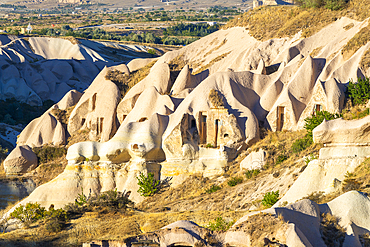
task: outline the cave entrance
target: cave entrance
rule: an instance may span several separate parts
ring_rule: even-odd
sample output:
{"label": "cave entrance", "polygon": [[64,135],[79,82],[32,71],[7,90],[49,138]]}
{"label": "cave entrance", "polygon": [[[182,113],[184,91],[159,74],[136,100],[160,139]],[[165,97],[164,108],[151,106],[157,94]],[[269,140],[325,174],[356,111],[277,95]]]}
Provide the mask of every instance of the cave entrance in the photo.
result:
{"label": "cave entrance", "polygon": [[215,132],[214,147],[217,147],[218,143],[218,136],[220,121],[221,120],[217,119],[215,121]]}
{"label": "cave entrance", "polygon": [[207,140],[207,117],[206,113],[202,112],[201,111],[200,118],[200,144],[206,144]]}
{"label": "cave entrance", "polygon": [[277,126],[276,130],[279,131],[281,131],[283,128],[284,123],[285,107],[283,106],[278,106],[277,109]]}

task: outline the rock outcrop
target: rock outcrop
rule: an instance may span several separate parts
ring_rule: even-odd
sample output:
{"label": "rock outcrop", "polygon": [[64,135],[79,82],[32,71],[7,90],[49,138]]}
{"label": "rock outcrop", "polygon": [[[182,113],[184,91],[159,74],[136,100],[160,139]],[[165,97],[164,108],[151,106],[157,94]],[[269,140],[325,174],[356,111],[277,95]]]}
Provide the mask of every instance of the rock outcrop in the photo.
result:
{"label": "rock outcrop", "polygon": [[17,146],[7,157],[4,161],[4,168],[6,173],[15,175],[28,172],[37,167],[38,163],[37,157],[36,155],[28,145],[20,145],[22,146]]}

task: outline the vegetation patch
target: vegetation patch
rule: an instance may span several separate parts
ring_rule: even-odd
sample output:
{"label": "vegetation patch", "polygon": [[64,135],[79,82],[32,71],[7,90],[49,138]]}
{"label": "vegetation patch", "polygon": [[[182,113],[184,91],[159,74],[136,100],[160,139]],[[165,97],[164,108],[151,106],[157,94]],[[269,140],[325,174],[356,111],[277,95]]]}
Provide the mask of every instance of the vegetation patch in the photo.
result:
{"label": "vegetation patch", "polygon": [[259,175],[257,174],[260,174],[260,170],[258,169],[251,169],[253,170],[249,170],[245,172],[245,175],[247,179],[250,179]]}
{"label": "vegetation patch", "polygon": [[122,72],[116,69],[112,70],[108,70],[105,76],[105,79],[109,80],[116,84],[121,93],[121,100],[130,88],[127,83],[128,81],[128,77],[130,77],[123,72]]}
{"label": "vegetation patch", "polygon": [[221,190],[221,187],[217,185],[212,185],[208,190],[207,188],[206,193],[210,194],[219,190]]}
{"label": "vegetation patch", "polygon": [[370,49],[368,49],[364,54],[361,59],[360,65],[363,70],[367,70],[370,66]]}
{"label": "vegetation patch", "polygon": [[5,101],[3,100],[0,101],[0,121],[8,124],[13,125],[19,124],[26,125],[34,119],[40,116],[55,103],[50,100],[45,101],[42,106],[31,106],[25,103],[21,103],[14,99],[6,99]]}
{"label": "vegetation patch", "polygon": [[217,91],[213,89],[211,89],[209,93],[208,97],[210,101],[213,106],[213,107],[217,108],[220,107],[224,107],[224,104],[221,94]]}
{"label": "vegetation patch", "polygon": [[251,216],[249,216],[247,220],[233,227],[229,230],[243,231],[250,236],[251,243],[250,241],[251,246],[284,246],[284,239],[277,239],[278,232],[286,230],[287,225],[282,216],[277,217],[275,215],[263,213],[259,213]]}
{"label": "vegetation patch", "polygon": [[268,192],[265,194],[263,199],[262,200],[262,205],[266,207],[271,207],[278,201],[279,197],[279,190],[276,191]]}
{"label": "vegetation patch", "polygon": [[156,180],[154,177],[154,173],[150,173],[150,172],[146,175],[142,173],[141,172],[137,178],[139,187],[138,191],[142,196],[147,197],[151,196],[158,192],[159,188],[160,181]]}
{"label": "vegetation patch", "polygon": [[355,84],[353,81],[349,81],[349,83],[347,89],[348,96],[354,106],[355,105],[366,104],[367,102],[370,98],[370,85],[369,78],[364,77],[366,78],[358,78],[357,82]]}
{"label": "vegetation patch", "polygon": [[332,215],[328,213],[326,214],[321,214],[320,231],[321,234],[324,241],[327,246],[342,246],[345,238],[346,232],[338,223],[339,219]]}
{"label": "vegetation patch", "polygon": [[231,51],[220,55],[213,59],[207,64],[203,66],[198,69],[197,69],[196,73],[202,73],[200,72],[204,71],[209,68],[214,64],[220,61],[225,58],[225,57],[231,53]]}
{"label": "vegetation patch", "polygon": [[67,151],[68,150],[64,147],[44,146],[40,147],[35,147],[32,149],[33,151],[36,155],[39,163],[44,163],[55,160],[66,155]]}
{"label": "vegetation patch", "polygon": [[241,177],[233,177],[229,179],[227,183],[230,187],[233,187],[243,182],[243,178]]}
{"label": "vegetation patch", "polygon": [[213,231],[225,232],[236,222],[234,221],[228,221],[219,216],[213,221],[209,223],[206,227],[207,228]]}
{"label": "vegetation patch", "polygon": [[367,26],[363,28],[351,38],[343,48],[342,50],[342,54],[345,58],[346,59],[350,58],[355,52],[363,46],[367,44],[370,40],[370,25]]}

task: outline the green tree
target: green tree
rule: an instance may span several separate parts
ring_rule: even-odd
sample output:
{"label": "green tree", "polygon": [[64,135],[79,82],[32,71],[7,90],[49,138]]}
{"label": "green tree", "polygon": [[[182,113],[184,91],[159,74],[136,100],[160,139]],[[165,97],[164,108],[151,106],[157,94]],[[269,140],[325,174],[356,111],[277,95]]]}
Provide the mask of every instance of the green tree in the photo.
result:
{"label": "green tree", "polygon": [[362,104],[367,103],[367,102],[370,98],[370,87],[369,78],[358,78],[357,84],[350,80],[347,88],[348,96],[352,101],[354,105]]}
{"label": "green tree", "polygon": [[158,190],[159,185],[159,181],[155,180],[154,175],[154,173],[148,173],[148,175],[146,176],[142,173],[141,172],[137,178],[139,187],[138,191],[142,196],[147,197],[154,195]]}

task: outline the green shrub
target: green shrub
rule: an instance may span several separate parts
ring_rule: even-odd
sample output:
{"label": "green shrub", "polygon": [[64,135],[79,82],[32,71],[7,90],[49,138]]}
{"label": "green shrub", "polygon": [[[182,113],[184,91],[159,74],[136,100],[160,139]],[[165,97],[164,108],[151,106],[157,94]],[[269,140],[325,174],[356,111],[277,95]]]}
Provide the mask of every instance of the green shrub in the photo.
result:
{"label": "green shrub", "polygon": [[44,207],[40,207],[40,204],[36,203],[27,203],[26,206],[21,205],[16,208],[10,215],[11,218],[14,218],[19,220],[27,226],[32,223],[38,220],[43,218],[45,215],[45,209]]}
{"label": "green shrub", "polygon": [[125,193],[119,192],[118,192],[116,188],[115,190],[111,190],[103,192],[99,195],[92,198],[88,200],[88,205],[97,208],[101,208],[99,209],[105,208],[109,210],[126,210],[127,206],[129,205],[133,206],[133,202],[127,198]]}
{"label": "green shrub", "polygon": [[282,154],[278,156],[275,162],[276,165],[280,164],[284,161],[288,159],[288,157],[284,154]]}
{"label": "green shrub", "polygon": [[75,204],[79,206],[82,206],[87,203],[87,197],[84,195],[83,190],[83,188],[81,194],[78,194],[77,198],[75,200]]}
{"label": "green shrub", "polygon": [[295,140],[292,144],[291,148],[294,154],[295,153],[299,153],[309,147],[313,142],[312,137],[306,135],[305,137]]}
{"label": "green shrub", "polygon": [[309,156],[305,157],[304,162],[305,160],[306,165],[308,165],[310,161],[311,162],[313,160],[317,159],[318,158],[314,155],[312,154]]}
{"label": "green shrub", "polygon": [[147,51],[149,54],[156,55],[156,53],[155,49],[150,49]]}
{"label": "green shrub", "polygon": [[307,131],[307,136],[308,136],[312,138],[312,133],[313,129],[319,125],[325,120],[331,120],[342,117],[342,115],[340,114],[334,113],[334,114],[327,111],[319,111],[321,112],[316,112],[315,115],[310,116],[312,117],[308,117],[305,119],[305,123],[304,127]]}
{"label": "green shrub", "polygon": [[139,187],[138,191],[142,196],[147,197],[151,196],[157,192],[158,190],[159,185],[159,181],[156,181],[154,178],[154,174],[152,173],[148,173],[148,175],[146,177],[142,172],[141,174],[140,172],[139,177],[137,177]]}
{"label": "green shrub", "polygon": [[351,102],[355,105],[362,104],[368,103],[367,102],[370,98],[370,85],[369,78],[358,78],[358,79],[357,83],[354,83],[350,80],[347,88],[348,97],[353,101]]}
{"label": "green shrub", "polygon": [[64,147],[45,146],[41,147],[36,147],[32,149],[33,151],[36,155],[39,163],[45,163],[59,158],[65,155],[67,151],[65,147]]}
{"label": "green shrub", "polygon": [[215,221],[209,223],[206,227],[207,228],[213,231],[227,231],[234,223],[234,221],[228,222],[221,217],[220,216],[216,218]]}
{"label": "green shrub", "polygon": [[270,207],[274,205],[278,200],[279,196],[279,190],[277,191],[267,192],[264,196],[263,200],[262,201],[262,205],[267,206],[265,207]]}
{"label": "green shrub", "polygon": [[260,172],[260,170],[258,169],[251,169],[253,170],[249,170],[245,172],[245,175],[247,179],[251,179],[253,177],[257,176]]}
{"label": "green shrub", "polygon": [[66,211],[62,209],[59,209],[55,210],[52,206],[46,213],[45,215],[47,218],[45,226],[46,230],[50,232],[59,232],[65,229],[67,220],[70,220]]}
{"label": "green shrub", "polygon": [[217,191],[221,189],[221,187],[217,185],[212,185],[208,190],[207,188],[206,193],[210,194]]}
{"label": "green shrub", "polygon": [[230,180],[228,180],[227,184],[231,187],[237,186],[236,185],[241,183],[243,182],[243,178],[241,177],[235,177],[231,178]]}

